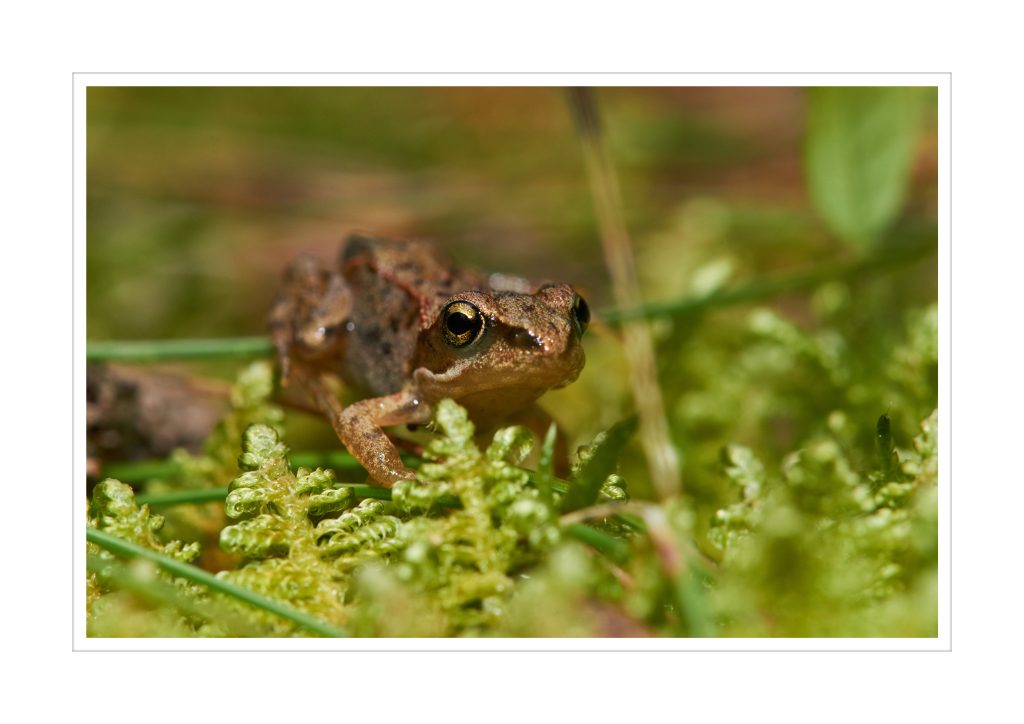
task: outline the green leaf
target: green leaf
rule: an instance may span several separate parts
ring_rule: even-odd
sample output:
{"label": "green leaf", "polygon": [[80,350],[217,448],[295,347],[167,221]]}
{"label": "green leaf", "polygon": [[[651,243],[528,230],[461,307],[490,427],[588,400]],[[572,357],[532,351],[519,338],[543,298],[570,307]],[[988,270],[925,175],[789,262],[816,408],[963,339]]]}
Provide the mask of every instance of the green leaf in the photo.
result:
{"label": "green leaf", "polygon": [[624,447],[637,428],[637,418],[634,416],[618,423],[596,437],[593,444],[581,454],[581,463],[572,485],[565,497],[563,504],[563,512],[570,512],[593,504],[597,499],[603,484],[613,470]]}
{"label": "green leaf", "polygon": [[555,479],[554,470],[554,463],[557,434],[557,426],[553,421],[549,426],[541,446],[536,473],[534,481],[543,500],[550,503],[553,499],[552,491]]}
{"label": "green leaf", "polygon": [[898,465],[899,461],[892,435],[891,426],[891,420],[887,413],[878,418],[876,425],[876,445],[882,473],[888,478]]}
{"label": "green leaf", "polygon": [[811,198],[818,212],[833,232],[852,245],[863,248],[876,242],[896,218],[901,209],[907,194],[925,91],[921,88],[879,87],[821,87],[810,89],[805,156],[807,181]]}

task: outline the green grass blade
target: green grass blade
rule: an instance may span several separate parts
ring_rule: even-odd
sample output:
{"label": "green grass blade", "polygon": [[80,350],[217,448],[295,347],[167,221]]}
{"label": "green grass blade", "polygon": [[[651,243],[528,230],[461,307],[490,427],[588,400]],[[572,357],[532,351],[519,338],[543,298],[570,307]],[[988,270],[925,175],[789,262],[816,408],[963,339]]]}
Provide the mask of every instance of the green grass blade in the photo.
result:
{"label": "green grass blade", "polygon": [[87,558],[87,570],[94,573],[108,586],[120,591],[126,591],[152,604],[169,606],[186,615],[217,623],[223,626],[230,637],[258,637],[268,635],[264,631],[227,608],[212,601],[198,601],[192,596],[186,594],[178,588],[159,579],[140,576],[128,566],[90,554]]}
{"label": "green grass blade", "polygon": [[542,499],[550,504],[553,498],[552,494],[554,481],[554,462],[557,432],[557,425],[553,421],[549,427],[541,446],[537,467],[532,479],[539,491]]}
{"label": "green grass blade", "polygon": [[136,502],[140,505],[146,504],[152,507],[166,507],[189,504],[198,504],[214,502],[221,502],[226,498],[228,490],[225,486],[216,488],[189,489],[147,494],[143,493],[136,496]]}
{"label": "green grass blade", "polygon": [[[129,484],[153,479],[172,478],[178,470],[176,463],[168,459],[153,459],[151,460],[113,462],[104,464],[102,471],[103,477],[113,478]],[[289,454],[289,464],[294,470],[300,467],[313,468],[319,467],[329,468],[337,472],[364,472],[364,469],[355,457],[343,450],[317,451],[297,452]],[[413,470],[421,464],[420,459],[408,454],[402,454],[402,461]]]}
{"label": "green grass blade", "polygon": [[627,542],[590,526],[581,523],[577,523],[565,527],[564,531],[569,536],[593,548],[616,563],[624,563],[629,557],[630,548]]}
{"label": "green grass blade", "polygon": [[[229,489],[225,487],[190,490],[184,490],[162,493],[140,494],[135,497],[139,505],[145,504],[154,508],[222,501],[226,498]],[[340,483],[339,486],[352,488],[355,498],[361,499],[368,498],[388,501],[392,500],[392,491],[388,488],[364,484],[358,484]],[[437,501],[440,506],[452,508],[461,508],[461,501],[455,496],[443,496]]]}
{"label": "green grass blade", "polygon": [[902,245],[891,245],[862,260],[853,262],[824,264],[811,269],[768,278],[702,295],[691,296],[650,303],[632,308],[608,309],[601,312],[599,316],[606,323],[616,325],[636,319],[673,317],[697,314],[712,310],[758,302],[780,296],[809,290],[829,281],[856,278],[886,269],[891,269],[937,253],[937,245],[933,234],[926,238]]}
{"label": "green grass blade", "polygon": [[[636,319],[680,316],[761,301],[782,295],[804,291],[831,280],[855,278],[880,270],[899,266],[938,252],[934,234],[929,233],[924,240],[900,245],[892,244],[858,262],[823,264],[811,269],[761,280],[704,295],[683,297],[626,308],[603,309],[597,316],[612,326]],[[268,337],[117,341],[88,341],[86,356],[88,362],[152,362],[179,360],[270,356],[274,350]]]}
{"label": "green grass blade", "polygon": [[675,600],[681,617],[685,623],[687,632],[690,637],[699,638],[715,637],[717,635],[711,608],[701,582],[702,576],[700,570],[695,566],[690,566],[687,571],[677,576],[672,583]]}
{"label": "green grass blade", "polygon": [[153,362],[177,359],[202,359],[240,357],[263,357],[271,355],[274,350],[269,338],[265,336],[252,337],[124,341],[97,341],[87,342],[86,358],[88,362],[110,362],[114,361]]}
{"label": "green grass blade", "polygon": [[87,540],[117,555],[130,558],[142,558],[153,562],[169,573],[194,583],[205,586],[211,590],[231,597],[290,621],[307,630],[325,637],[348,637],[347,633],[343,630],[290,607],[220,578],[195,566],[174,559],[91,527],[87,527],[86,534]]}
{"label": "green grass blade", "polygon": [[592,505],[597,499],[601,486],[607,477],[614,469],[619,457],[627,442],[637,429],[638,421],[636,417],[631,417],[616,424],[603,434],[602,438],[596,444],[596,448],[578,473],[563,501],[563,514]]}

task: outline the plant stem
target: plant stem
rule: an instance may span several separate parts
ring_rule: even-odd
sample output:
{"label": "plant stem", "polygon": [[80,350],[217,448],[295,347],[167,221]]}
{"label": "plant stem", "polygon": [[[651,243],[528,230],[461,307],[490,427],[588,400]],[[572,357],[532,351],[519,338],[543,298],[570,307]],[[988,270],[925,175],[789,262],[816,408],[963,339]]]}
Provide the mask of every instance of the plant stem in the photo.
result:
{"label": "plant stem", "polygon": [[[760,301],[813,288],[828,281],[860,277],[872,272],[894,268],[936,254],[938,249],[932,236],[925,241],[893,246],[855,262],[831,262],[809,269],[749,283],[703,295],[695,295],[631,306],[604,309],[595,315],[605,323],[616,326],[634,320],[684,316]],[[88,362],[113,361],[154,362],[187,359],[204,359],[269,356],[274,352],[268,337],[241,337],[197,339],[87,342]]]}
{"label": "plant stem", "polygon": [[267,336],[253,337],[124,341],[87,342],[86,362],[132,361],[137,362],[151,362],[175,359],[202,359],[236,357],[263,357],[272,354],[274,350]]}
{"label": "plant stem", "polygon": [[[104,465],[101,471],[102,477],[115,479],[125,482],[138,482],[152,479],[172,477],[179,468],[173,460],[161,459],[136,461],[114,462]],[[338,472],[363,471],[361,464],[350,454],[341,450],[334,451],[317,451],[295,452],[288,456],[290,466],[294,469],[301,467],[312,468],[321,467],[330,468]],[[402,455],[403,462],[414,470],[420,463],[419,459],[409,455]]]}
{"label": "plant stem", "polygon": [[824,264],[815,268],[761,280],[704,295],[682,297],[677,299],[649,303],[635,307],[604,310],[599,317],[604,321],[614,325],[637,319],[681,316],[758,301],[815,287],[827,281],[856,278],[871,272],[906,264],[937,253],[935,239],[931,238],[924,242],[916,242],[895,247],[854,262]]}
{"label": "plant stem", "polygon": [[136,496],[136,500],[139,505],[145,504],[154,507],[166,507],[189,504],[198,504],[214,502],[223,502],[229,490],[225,487],[212,488],[190,489],[148,494],[144,493]]}
{"label": "plant stem", "polygon": [[564,532],[571,537],[593,548],[617,563],[624,563],[629,558],[629,544],[624,541],[597,529],[577,522],[564,528]]}
{"label": "plant stem", "polygon": [[[181,505],[223,501],[230,490],[225,487],[175,491],[164,493],[140,494],[136,496],[136,500],[140,505],[145,504],[155,508]],[[339,486],[351,488],[355,498],[369,498],[388,501],[392,500],[392,493],[390,489],[382,487],[363,484],[349,484],[343,483]],[[456,496],[444,496],[437,502],[444,507],[456,508],[461,507],[461,503]]]}
{"label": "plant stem", "polygon": [[693,561],[687,562],[685,552],[692,552],[692,546],[682,540],[672,528],[662,507],[647,505],[638,508],[646,527],[646,531],[652,543],[663,572],[671,584],[680,621],[686,625],[681,633],[691,637],[707,637],[716,635],[712,615],[698,577],[700,572],[699,566]]}
{"label": "plant stem", "polygon": [[139,482],[147,480],[170,477],[177,471],[178,467],[172,460],[164,459],[103,463],[99,477],[106,478],[112,478],[124,482]]}
{"label": "plant stem", "polygon": [[613,501],[575,510],[560,516],[560,522],[563,526],[567,526],[598,518],[607,518],[622,514],[623,512],[638,511],[642,510],[647,504],[633,501]]}
{"label": "plant stem", "polygon": [[[624,216],[617,178],[605,144],[597,105],[590,88],[569,88],[568,94],[569,105],[575,119],[599,224],[603,252],[612,283],[615,301],[619,307],[634,308],[641,304],[642,297],[636,272],[631,242]],[[681,485],[679,453],[671,441],[656,366],[653,337],[649,326],[644,319],[638,318],[623,326],[623,344],[629,368],[631,386],[640,423],[640,438],[647,460],[652,483],[659,497],[664,500],[680,493]]]}
{"label": "plant stem", "polygon": [[195,566],[179,561],[92,527],[87,527],[86,534],[87,540],[119,556],[130,558],[142,558],[153,562],[169,573],[206,587],[216,592],[232,597],[290,621],[301,627],[325,637],[348,637],[346,632],[314,617],[225,580]]}

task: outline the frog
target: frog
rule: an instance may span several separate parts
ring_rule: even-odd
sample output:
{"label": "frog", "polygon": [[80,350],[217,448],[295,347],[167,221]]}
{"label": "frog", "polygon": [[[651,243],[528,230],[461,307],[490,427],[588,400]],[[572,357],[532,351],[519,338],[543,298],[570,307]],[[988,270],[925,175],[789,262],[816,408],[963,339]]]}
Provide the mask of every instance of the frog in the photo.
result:
{"label": "frog", "polygon": [[[354,233],[345,240],[333,265],[309,255],[299,256],[287,269],[269,315],[270,336],[278,359],[282,387],[294,384],[307,394],[318,411],[326,417],[343,445],[367,471],[372,482],[387,487],[416,478],[383,428],[394,426],[427,427],[439,402],[448,397],[463,407],[480,434],[507,423],[525,425],[539,437],[547,431],[552,419],[536,401],[549,390],[563,387],[578,379],[586,360],[581,340],[592,318],[588,304],[570,283],[538,282],[501,274],[485,275],[455,262],[435,242],[419,239],[394,239]],[[360,398],[348,405],[340,402],[339,386],[353,391]],[[566,456],[560,435],[558,456]]]}

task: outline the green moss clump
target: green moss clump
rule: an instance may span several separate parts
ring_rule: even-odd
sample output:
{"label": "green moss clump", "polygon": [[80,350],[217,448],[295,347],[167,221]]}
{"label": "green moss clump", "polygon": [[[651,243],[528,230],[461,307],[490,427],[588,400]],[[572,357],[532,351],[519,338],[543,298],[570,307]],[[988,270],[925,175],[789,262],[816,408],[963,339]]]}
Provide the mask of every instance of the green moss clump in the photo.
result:
{"label": "green moss clump", "polygon": [[[87,631],[90,636],[181,636],[208,635],[207,620],[201,617],[182,616],[178,611],[150,603],[122,591],[109,575],[103,575],[91,569],[87,575]],[[97,484],[93,491],[87,525],[185,563],[193,562],[199,555],[199,544],[185,543],[178,540],[164,541],[157,535],[164,525],[163,516],[152,514],[147,505],[137,505],[132,487],[113,479],[107,479]],[[173,588],[173,592],[183,598],[197,599],[206,594],[204,590],[163,573],[149,562],[137,561],[132,564],[132,573],[136,579],[156,581]],[[89,542],[86,554],[104,570],[111,565],[120,565],[112,554]]]}
{"label": "green moss clump", "polygon": [[441,435],[427,446],[419,473],[421,482],[398,484],[394,498],[410,512],[423,509],[420,499],[446,494],[456,495],[462,506],[443,515],[418,515],[404,523],[402,535],[407,544],[396,570],[396,578],[418,591],[432,594],[452,633],[481,631],[495,624],[504,614],[506,602],[513,589],[515,571],[526,566],[560,539],[556,513],[551,503],[544,501],[526,471],[517,466],[532,448],[532,438],[524,428],[512,427],[497,431],[490,446],[483,452],[474,445],[475,430],[463,409],[447,399],[438,405],[436,420]]}
{"label": "green moss clump", "polygon": [[[301,468],[293,473],[288,465],[287,450],[272,427],[256,423],[244,431],[243,450],[237,461],[243,472],[231,482],[225,505],[226,514],[233,522],[220,532],[220,545],[227,552],[240,555],[242,562],[239,568],[218,574],[224,578],[338,626],[344,626],[349,615],[344,602],[346,588],[333,559],[337,546],[338,520],[355,502],[351,488],[338,484],[330,470]],[[301,633],[293,625],[261,613],[262,621],[279,634]],[[359,527],[343,535],[355,554],[361,548]]]}
{"label": "green moss clump", "polygon": [[729,449],[723,457],[723,473],[742,490],[742,501],[717,512],[709,536],[722,550],[721,569],[712,591],[723,635],[744,636],[937,636],[937,495],[935,429],[935,413],[922,422],[922,431],[900,466],[887,472],[857,470],[834,438],[821,437],[787,458],[777,476],[766,476],[763,467],[745,450]]}
{"label": "green moss clump", "polygon": [[[170,455],[171,472],[158,479],[146,481],[146,493],[155,494],[177,491],[224,487],[239,475],[239,443],[245,430],[252,424],[267,425],[281,436],[284,432],[284,413],[280,407],[270,402],[274,389],[274,366],[266,361],[258,361],[242,367],[230,391],[230,407],[204,443],[202,453],[194,455],[180,448]],[[232,564],[229,558],[218,554],[216,543],[220,530],[226,523],[224,508],[218,504],[174,507],[166,511],[164,532],[172,537],[199,542],[214,568],[220,568]]]}
{"label": "green moss clump", "polygon": [[[361,632],[386,630],[401,636],[402,628],[374,617],[373,610],[390,610],[396,602],[382,599],[390,591],[416,606],[439,634],[483,632],[501,619],[514,586],[514,574],[532,563],[561,539],[555,507],[544,499],[519,464],[532,448],[532,437],[521,427],[498,430],[490,446],[482,452],[474,443],[475,430],[461,407],[444,400],[438,407],[436,422],[440,435],[428,444],[417,482],[401,482],[393,488],[391,501],[368,499],[356,504],[350,487],[336,482],[332,472],[323,469],[289,471],[285,448],[272,428],[258,424],[246,429],[239,465],[246,470],[231,483],[225,507],[233,523],[223,529],[219,542],[226,551],[240,555],[243,561],[238,570],[222,572],[221,576],[342,627],[356,613],[355,623]],[[376,561],[387,566],[367,573],[367,564]],[[440,506],[444,500],[459,502],[457,509]]]}

